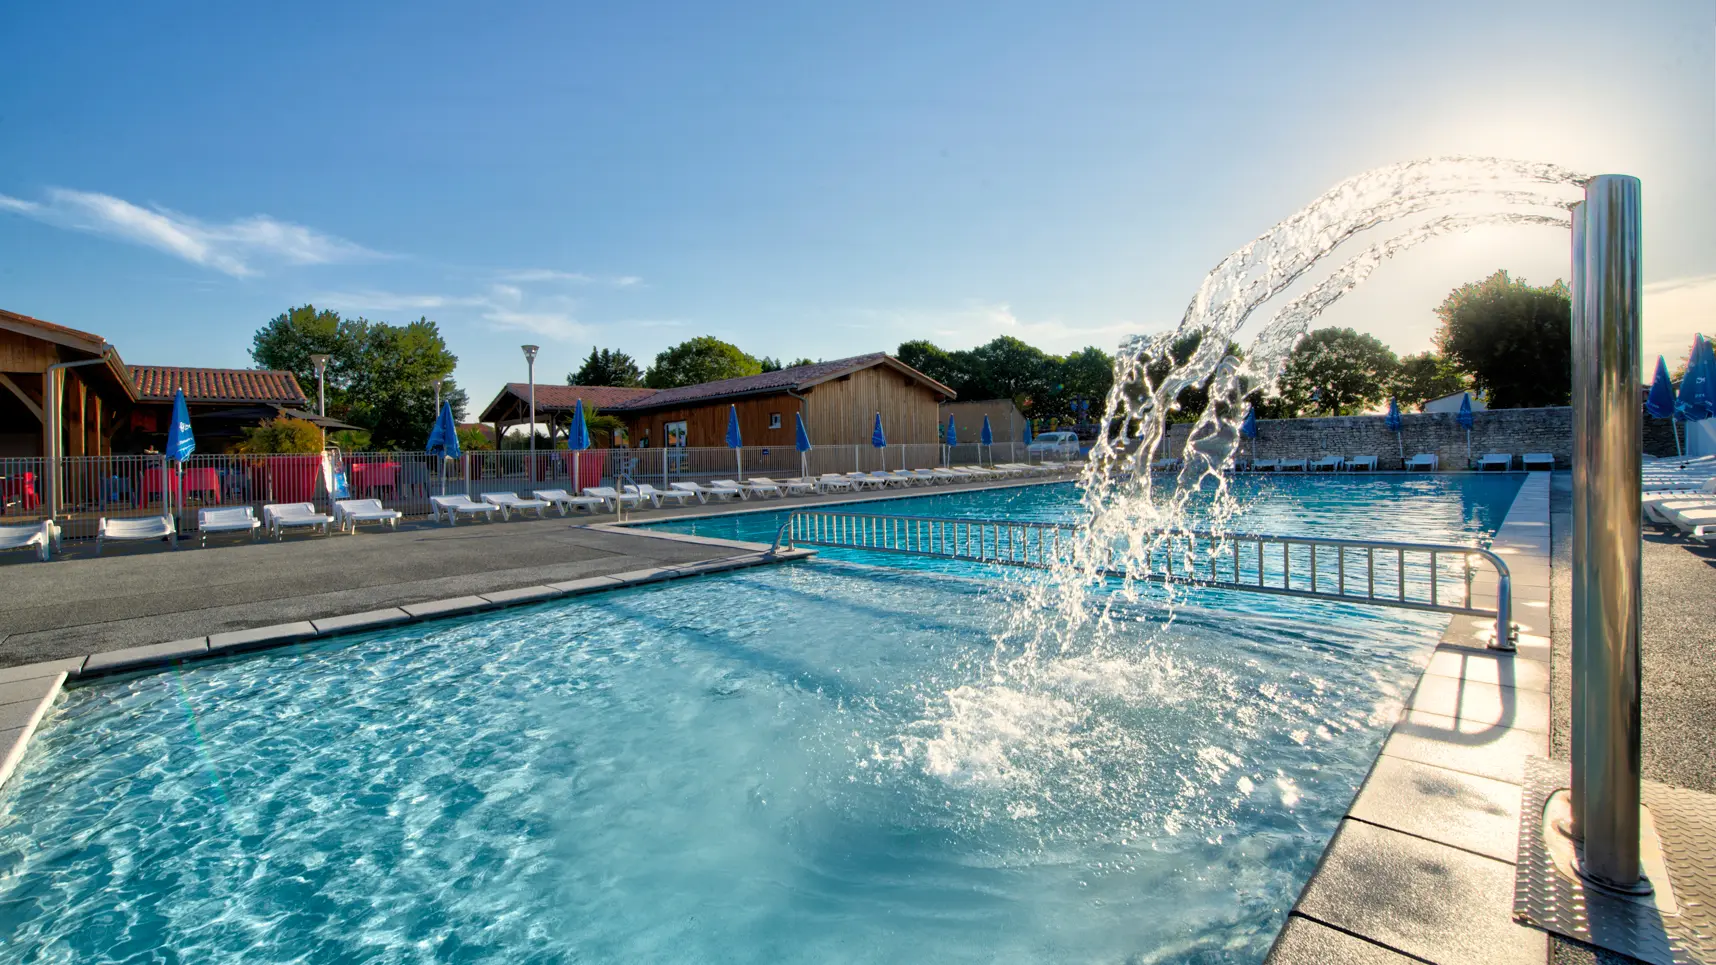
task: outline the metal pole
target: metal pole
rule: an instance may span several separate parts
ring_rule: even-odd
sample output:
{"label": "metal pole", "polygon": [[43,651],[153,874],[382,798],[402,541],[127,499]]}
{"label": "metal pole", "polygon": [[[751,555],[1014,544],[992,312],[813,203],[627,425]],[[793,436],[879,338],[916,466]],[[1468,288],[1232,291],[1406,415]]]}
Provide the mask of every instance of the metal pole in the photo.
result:
{"label": "metal pole", "polygon": [[1574,405],[1585,405],[1588,445],[1575,448],[1589,463],[1580,471],[1586,482],[1584,559],[1574,558],[1574,571],[1583,571],[1587,598],[1586,627],[1574,659],[1575,674],[1584,673],[1583,702],[1573,710],[1584,715],[1584,759],[1574,761],[1573,797],[1583,797],[1582,825],[1585,837],[1581,873],[1597,884],[1625,892],[1648,892],[1651,886],[1640,875],[1641,658],[1640,653],[1641,595],[1640,304],[1641,299],[1640,182],[1630,176],[1602,175],[1588,183],[1585,204],[1585,245],[1582,330],[1574,335],[1573,349],[1590,353],[1580,371],[1587,382],[1574,390]]}
{"label": "metal pole", "polygon": [[[1571,207],[1571,262],[1572,418],[1573,444],[1571,464],[1572,498],[1572,558],[1576,563],[1571,570],[1571,717],[1570,754],[1575,789],[1581,785],[1585,771],[1584,694],[1588,672],[1581,663],[1590,656],[1590,644],[1586,641],[1590,592],[1583,563],[1589,556],[1586,545],[1590,495],[1589,471],[1597,462],[1589,447],[1594,439],[1590,427],[1593,400],[1589,389],[1594,380],[1589,370],[1597,352],[1588,337],[1595,329],[1585,318],[1586,238],[1586,203],[1581,201]],[[1583,840],[1586,796],[1580,789],[1570,793],[1571,825],[1564,830],[1573,840]]]}
{"label": "metal pole", "polygon": [[523,345],[522,349],[527,361],[528,380],[529,388],[528,394],[529,408],[529,464],[528,479],[533,483],[536,479],[536,447],[535,443],[536,409],[534,374],[534,360],[538,351],[538,345]]}

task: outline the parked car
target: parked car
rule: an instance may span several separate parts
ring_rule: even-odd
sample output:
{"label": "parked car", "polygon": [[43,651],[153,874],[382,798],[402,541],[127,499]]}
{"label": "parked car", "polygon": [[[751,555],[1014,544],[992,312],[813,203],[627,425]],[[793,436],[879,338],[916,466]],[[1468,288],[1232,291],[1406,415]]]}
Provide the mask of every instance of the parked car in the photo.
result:
{"label": "parked car", "polygon": [[1077,434],[1071,431],[1053,431],[1040,434],[1034,439],[1028,448],[1029,457],[1040,460],[1045,459],[1067,460],[1076,459],[1080,451],[1080,442]]}

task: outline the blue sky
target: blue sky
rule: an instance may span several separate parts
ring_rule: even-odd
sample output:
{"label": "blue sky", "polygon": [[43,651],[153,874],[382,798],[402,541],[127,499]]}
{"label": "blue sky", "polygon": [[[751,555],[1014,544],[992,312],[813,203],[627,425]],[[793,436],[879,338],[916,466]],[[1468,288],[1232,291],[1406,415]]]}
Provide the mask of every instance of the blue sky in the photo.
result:
{"label": "blue sky", "polygon": [[[1459,1],[1435,4],[652,4],[210,4],[177,6],[10,4],[0,14],[8,77],[0,95],[0,306],[105,335],[133,363],[246,366],[251,333],[269,317],[305,300],[381,320],[437,319],[461,361],[457,375],[479,405],[524,370],[518,344],[540,342],[539,379],[559,380],[596,344],[648,358],[683,338],[713,333],[758,354],[837,358],[924,337],[961,349],[1007,333],[1060,352],[1171,326],[1211,265],[1345,176],[1395,161],[1436,154],[1495,154],[1640,175],[1646,187],[1647,340],[1653,352],[1682,344],[1716,312],[1716,30],[1709,1],[1648,3],[1623,16],[1611,4]],[[1389,264],[1323,320],[1371,331],[1403,352],[1427,347],[1435,305],[1451,287],[1500,267],[1543,283],[1566,273],[1566,234],[1546,229],[1492,229],[1434,243]],[[1580,61],[1580,50],[1603,52],[1601,74]]]}

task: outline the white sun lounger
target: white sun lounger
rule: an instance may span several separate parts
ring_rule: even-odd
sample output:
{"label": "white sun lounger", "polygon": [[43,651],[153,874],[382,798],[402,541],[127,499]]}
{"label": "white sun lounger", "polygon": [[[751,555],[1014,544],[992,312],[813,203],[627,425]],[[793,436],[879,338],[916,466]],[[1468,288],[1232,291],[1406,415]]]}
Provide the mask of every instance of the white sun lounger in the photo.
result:
{"label": "white sun lounger", "polygon": [[501,508],[490,503],[474,501],[464,494],[430,496],[434,519],[438,521],[444,513],[449,525],[456,525],[457,516],[461,514],[475,517],[480,515],[489,520]]}
{"label": "white sun lounger", "polygon": [[814,491],[814,484],[807,484],[802,481],[787,480],[781,481],[769,477],[753,476],[750,482],[760,485],[773,485],[779,488],[785,494],[801,493]]}
{"label": "white sun lounger", "polygon": [[1378,457],[1372,455],[1366,456],[1354,457],[1345,461],[1345,470],[1350,471],[1376,471],[1378,463]]}
{"label": "white sun lounger", "polygon": [[934,472],[928,469],[907,470],[917,481],[927,486],[935,484],[942,480]]}
{"label": "white sun lounger", "polygon": [[959,470],[948,468],[936,468],[929,471],[936,477],[947,482],[964,482],[971,478],[970,474]]}
{"label": "white sun lounger", "polygon": [[709,496],[713,496],[723,499],[738,497],[742,499],[744,494],[741,490],[731,487],[706,487],[694,482],[675,482],[670,484],[671,489],[688,493],[696,496],[700,503],[706,503]]}
{"label": "white sun lounger", "polygon": [[1279,465],[1278,460],[1272,459],[1253,460],[1252,465],[1252,471],[1261,472],[1267,471],[1272,472],[1277,470]]}
{"label": "white sun lounger", "polygon": [[1311,462],[1308,467],[1308,471],[1338,471],[1345,465],[1344,457],[1336,455],[1324,457]]}
{"label": "white sun lounger", "polygon": [[1512,454],[1502,453],[1487,453],[1480,457],[1477,467],[1478,471],[1488,471],[1493,468],[1505,471],[1511,471],[1513,459]]}
{"label": "white sun lounger", "polygon": [[510,512],[517,511],[522,514],[533,509],[538,518],[543,518],[549,505],[548,501],[534,498],[526,499],[513,492],[502,491],[481,493],[482,501],[501,508],[503,520],[510,520]]}
{"label": "white sun lounger", "polygon": [[335,502],[334,513],[336,524],[340,529],[354,534],[358,525],[365,523],[384,524],[395,530],[402,515],[400,511],[385,508],[378,498],[340,500]]}
{"label": "white sun lounger", "polygon": [[955,469],[976,478],[994,478],[997,474],[984,466],[963,466],[955,467]]}
{"label": "white sun lounger", "polygon": [[1526,453],[1521,458],[1522,468],[1528,471],[1553,471],[1555,463],[1555,459],[1552,453]]}
{"label": "white sun lounger", "polygon": [[1439,459],[1437,455],[1430,453],[1418,453],[1406,460],[1405,465],[1406,470],[1415,470],[1436,471],[1439,467]]}
{"label": "white sun lounger", "polygon": [[593,514],[595,510],[605,505],[605,500],[597,497],[583,496],[575,496],[563,489],[534,490],[532,496],[557,507],[563,517],[571,508]]}
{"label": "white sun lounger", "polygon": [[1278,471],[1295,470],[1303,472],[1308,471],[1309,463],[1307,459],[1299,459],[1293,460],[1280,460],[1277,465]]}
{"label": "white sun lounger", "polygon": [[99,555],[106,540],[149,540],[168,539],[175,550],[177,546],[176,528],[172,514],[135,518],[100,518],[95,552]]}
{"label": "white sun lounger", "polygon": [[771,495],[778,497],[784,497],[784,493],[780,487],[772,482],[765,482],[755,479],[747,481],[741,481],[722,479],[713,480],[712,485],[719,487],[735,488],[741,490],[743,497],[748,499],[749,495],[754,494],[761,498],[765,498]]}
{"label": "white sun lounger", "polygon": [[55,524],[48,520],[43,520],[36,524],[0,526],[0,550],[18,549],[35,551],[42,562],[50,559],[51,551],[58,542]]}
{"label": "white sun lounger", "polygon": [[907,473],[897,470],[881,470],[871,473],[877,478],[883,480],[885,485],[894,485],[902,487],[911,487],[917,482],[916,478]]}
{"label": "white sun lounger", "polygon": [[1645,518],[1652,523],[1664,526],[1677,526],[1676,514],[1689,512],[1696,513],[1716,509],[1716,497],[1704,495],[1688,495],[1677,498],[1649,500],[1643,503],[1642,508]]}
{"label": "white sun lounger", "polygon": [[845,477],[854,489],[880,489],[885,487],[886,483],[866,473],[860,472],[847,473]]}
{"label": "white sun lounger", "polygon": [[1663,509],[1664,514],[1684,535],[1694,535],[1701,539],[1705,538],[1703,534],[1716,531],[1716,501],[1702,506]]}
{"label": "white sun lounger", "polygon": [[816,480],[819,490],[824,493],[838,491],[850,491],[854,485],[852,481],[843,475],[831,473],[825,473]]}
{"label": "white sun lounger", "polygon": [[270,533],[276,540],[282,539],[285,530],[289,528],[319,528],[323,536],[327,535],[329,526],[333,523],[333,516],[317,511],[311,502],[268,504],[263,507],[263,518],[266,523]]}
{"label": "white sun lounger", "polygon": [[205,507],[197,509],[198,519],[199,545],[206,547],[207,536],[214,533],[240,532],[247,534],[254,543],[256,530],[261,528],[262,522],[255,518],[253,507],[247,505],[235,507]]}
{"label": "white sun lounger", "polygon": [[664,499],[674,499],[678,505],[684,506],[689,499],[693,498],[695,494],[676,489],[664,490],[657,489],[649,483],[626,485],[626,492],[649,499],[655,508],[660,508]]}
{"label": "white sun lounger", "polygon": [[602,499],[605,506],[617,512],[622,505],[636,505],[642,502],[645,497],[632,492],[622,493],[611,487],[585,487],[582,491],[583,495]]}

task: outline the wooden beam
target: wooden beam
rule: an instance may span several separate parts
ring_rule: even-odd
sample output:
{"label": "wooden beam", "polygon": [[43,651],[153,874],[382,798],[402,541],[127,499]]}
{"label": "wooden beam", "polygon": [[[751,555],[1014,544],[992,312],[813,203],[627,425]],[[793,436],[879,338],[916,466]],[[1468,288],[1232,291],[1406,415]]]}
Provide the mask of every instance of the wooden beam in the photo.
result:
{"label": "wooden beam", "polygon": [[17,383],[4,373],[0,373],[0,386],[6,387],[17,397],[40,422],[45,421],[42,409],[31,399]]}

